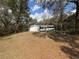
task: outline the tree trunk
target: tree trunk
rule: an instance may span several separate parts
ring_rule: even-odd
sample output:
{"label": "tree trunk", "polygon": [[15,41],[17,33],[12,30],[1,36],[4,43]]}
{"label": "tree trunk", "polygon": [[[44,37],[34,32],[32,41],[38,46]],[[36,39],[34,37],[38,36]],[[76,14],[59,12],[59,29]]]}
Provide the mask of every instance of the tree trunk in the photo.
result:
{"label": "tree trunk", "polygon": [[76,4],[77,6],[76,11],[77,9],[76,14],[76,21],[75,25],[76,29],[75,27],[76,33],[78,33],[79,35],[79,0],[77,0]]}
{"label": "tree trunk", "polygon": [[15,32],[19,32],[19,28],[20,22],[21,10],[21,2],[22,4],[21,0],[16,0],[16,28]]}

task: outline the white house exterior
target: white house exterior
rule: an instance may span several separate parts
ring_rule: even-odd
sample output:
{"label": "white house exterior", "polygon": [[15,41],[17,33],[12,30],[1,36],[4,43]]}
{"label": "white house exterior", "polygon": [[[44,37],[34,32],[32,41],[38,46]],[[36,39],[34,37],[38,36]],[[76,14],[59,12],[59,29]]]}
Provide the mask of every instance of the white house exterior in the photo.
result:
{"label": "white house exterior", "polygon": [[39,32],[39,27],[40,29],[39,25],[31,25],[29,29],[30,32]]}
{"label": "white house exterior", "polygon": [[32,32],[43,32],[52,30],[56,29],[54,27],[54,25],[32,25],[31,27],[30,25],[29,31]]}

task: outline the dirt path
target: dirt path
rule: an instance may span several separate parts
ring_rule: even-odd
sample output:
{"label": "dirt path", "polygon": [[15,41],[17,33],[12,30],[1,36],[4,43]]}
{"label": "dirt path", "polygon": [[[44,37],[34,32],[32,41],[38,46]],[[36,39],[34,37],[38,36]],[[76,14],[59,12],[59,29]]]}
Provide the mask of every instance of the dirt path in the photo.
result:
{"label": "dirt path", "polygon": [[40,38],[36,36],[31,33],[25,32],[27,33],[21,33],[9,36],[4,38],[0,38],[0,59],[70,59],[68,55],[61,51],[60,47],[63,46],[68,46],[68,44],[59,42],[55,42],[54,40],[47,38],[42,37]]}

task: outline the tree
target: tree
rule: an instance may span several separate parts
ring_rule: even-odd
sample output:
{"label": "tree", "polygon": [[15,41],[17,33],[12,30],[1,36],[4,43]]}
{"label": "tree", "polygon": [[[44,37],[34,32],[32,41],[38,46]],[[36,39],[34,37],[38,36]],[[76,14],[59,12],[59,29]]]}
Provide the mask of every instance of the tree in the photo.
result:
{"label": "tree", "polygon": [[55,0],[54,4],[55,3],[54,15],[56,20],[57,20],[55,26],[55,30],[58,31],[62,32],[63,30],[63,26],[64,14],[64,7],[67,2],[66,0],[62,0],[64,1],[60,0],[57,1]]}
{"label": "tree", "polygon": [[[11,9],[13,10],[16,20],[16,27],[15,28],[16,28],[15,32],[20,32],[20,31],[23,31],[23,28],[26,27],[26,26],[24,26],[24,24],[22,24],[26,22],[26,25],[28,25],[28,21],[29,21],[29,14],[27,13],[27,4],[26,4],[28,0],[15,0],[13,1],[13,0],[8,0],[8,6],[10,6]],[[26,21],[24,22],[24,21]],[[27,26],[27,27],[29,27]],[[25,20],[24,20],[25,19]]]}
{"label": "tree", "polygon": [[[14,24],[14,21],[13,23],[11,22],[15,20],[11,18],[13,17],[11,16],[13,16],[11,12],[11,10],[6,4],[4,1],[5,0],[1,1],[0,6],[0,35],[9,34],[7,33],[13,32],[13,29],[12,28]],[[10,12],[9,13],[9,11],[10,11]],[[14,25],[14,27],[15,27],[15,26]],[[12,29],[12,30],[11,31],[11,29]]]}
{"label": "tree", "polygon": [[79,0],[78,0],[75,2],[77,6],[76,11],[77,9],[76,16],[76,24],[75,22],[76,29],[76,33],[79,33]]}
{"label": "tree", "polygon": [[[26,7],[27,3],[26,5],[27,0],[3,0],[2,2],[1,0],[0,9],[0,35],[6,35],[12,33],[20,32],[25,31],[27,31],[29,27],[29,22],[31,19],[30,20],[29,15],[27,11],[27,5]],[[8,13],[8,10],[13,13],[10,14]],[[4,1],[6,2],[3,2]],[[2,10],[1,11],[1,9],[2,9]]]}
{"label": "tree", "polygon": [[75,25],[75,33],[77,34],[78,33],[79,35],[79,0],[68,0],[71,2],[75,3],[77,7],[76,8],[76,14]]}

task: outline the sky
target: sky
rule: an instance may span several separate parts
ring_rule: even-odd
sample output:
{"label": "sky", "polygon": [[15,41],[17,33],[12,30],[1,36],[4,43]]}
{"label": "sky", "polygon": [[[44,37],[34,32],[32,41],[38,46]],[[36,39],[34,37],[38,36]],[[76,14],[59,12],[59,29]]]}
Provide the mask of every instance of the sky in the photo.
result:
{"label": "sky", "polygon": [[[46,19],[51,19],[53,16],[54,18],[53,11],[57,4],[52,5],[51,1],[50,3],[46,3],[42,2],[40,4],[39,0],[38,1],[34,0],[29,0],[28,2],[28,6],[30,14],[30,17],[37,20],[38,22],[43,20]],[[68,14],[69,13],[71,12],[74,13],[76,12],[76,5],[74,3],[70,3],[70,1],[64,8],[64,13]],[[47,6],[48,7],[44,8],[45,4]]]}

